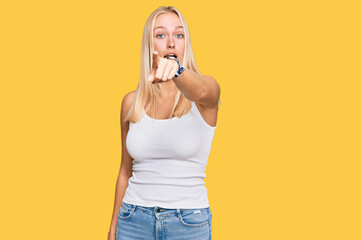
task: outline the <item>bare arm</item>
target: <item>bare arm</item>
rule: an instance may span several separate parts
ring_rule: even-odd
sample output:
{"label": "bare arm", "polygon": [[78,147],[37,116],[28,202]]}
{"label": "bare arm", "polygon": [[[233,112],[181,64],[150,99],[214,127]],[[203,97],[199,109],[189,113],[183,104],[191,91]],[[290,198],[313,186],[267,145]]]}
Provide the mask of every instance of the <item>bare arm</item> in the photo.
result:
{"label": "bare arm", "polygon": [[[210,76],[206,75],[199,75],[194,71],[189,69],[185,69],[185,71],[176,78],[172,78],[172,79],[177,87],[184,95],[188,100],[196,102],[206,107],[214,108],[218,108],[218,103],[220,96],[220,87],[216,79]],[[172,72],[178,69],[178,65],[175,61],[159,57],[157,51],[153,51],[153,68],[148,80],[154,83],[164,81],[168,81],[175,72]],[[164,76],[166,70],[167,70],[170,65],[177,66],[171,72],[169,77],[168,73]]]}
{"label": "bare arm", "polygon": [[135,95],[135,91],[133,91],[124,96],[122,103],[121,112],[121,131],[122,151],[122,155],[121,164],[118,177],[117,179],[115,197],[114,203],[113,214],[110,227],[110,232],[116,232],[117,222],[118,213],[127,187],[128,187],[128,181],[132,174],[132,159],[128,152],[126,148],[126,137],[129,130],[129,122],[124,122],[125,117],[130,107]]}
{"label": "bare arm", "polygon": [[220,87],[217,81],[213,77],[206,75],[201,76],[197,75],[194,71],[187,69],[176,78],[172,78],[177,87],[184,95],[188,99],[195,102],[202,104],[203,106],[210,107],[218,106],[218,101],[220,97]]}
{"label": "bare arm", "polygon": [[122,202],[122,200],[125,194],[125,191],[128,185],[128,181],[129,177],[119,174],[118,177],[116,187],[115,197],[114,204],[112,220],[111,221],[110,232],[116,232],[117,222],[118,213]]}

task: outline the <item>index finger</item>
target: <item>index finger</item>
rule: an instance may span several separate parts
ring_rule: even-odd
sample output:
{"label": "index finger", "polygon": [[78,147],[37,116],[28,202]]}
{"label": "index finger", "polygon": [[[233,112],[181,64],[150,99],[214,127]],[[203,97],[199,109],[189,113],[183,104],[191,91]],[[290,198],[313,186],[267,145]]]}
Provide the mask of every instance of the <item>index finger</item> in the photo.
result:
{"label": "index finger", "polygon": [[153,67],[157,68],[159,66],[159,62],[160,62],[159,56],[157,51],[153,51]]}

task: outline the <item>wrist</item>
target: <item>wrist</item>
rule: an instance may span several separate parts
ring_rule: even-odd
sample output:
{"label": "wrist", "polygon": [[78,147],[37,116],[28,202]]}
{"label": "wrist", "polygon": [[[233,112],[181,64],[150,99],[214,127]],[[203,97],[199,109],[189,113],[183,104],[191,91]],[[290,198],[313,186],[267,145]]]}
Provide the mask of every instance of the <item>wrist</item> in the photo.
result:
{"label": "wrist", "polygon": [[116,227],[111,227],[109,230],[108,234],[111,233],[115,233],[116,231]]}

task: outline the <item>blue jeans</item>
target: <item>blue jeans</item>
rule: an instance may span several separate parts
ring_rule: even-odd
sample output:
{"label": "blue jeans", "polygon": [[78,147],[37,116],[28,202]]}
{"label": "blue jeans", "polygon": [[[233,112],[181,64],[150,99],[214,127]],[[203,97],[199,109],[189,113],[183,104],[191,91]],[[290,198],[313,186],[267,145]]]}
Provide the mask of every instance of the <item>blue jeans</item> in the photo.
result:
{"label": "blue jeans", "polygon": [[186,209],[168,209],[157,207],[146,207],[122,202],[120,209],[118,213],[116,236],[116,240],[211,240],[211,222],[212,216],[209,206],[208,208]]}

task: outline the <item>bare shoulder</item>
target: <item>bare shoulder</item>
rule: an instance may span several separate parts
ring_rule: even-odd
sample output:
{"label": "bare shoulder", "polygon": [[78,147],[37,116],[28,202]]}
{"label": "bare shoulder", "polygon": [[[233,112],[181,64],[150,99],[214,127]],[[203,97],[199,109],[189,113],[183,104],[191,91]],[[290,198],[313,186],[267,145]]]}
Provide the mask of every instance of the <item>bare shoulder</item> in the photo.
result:
{"label": "bare shoulder", "polygon": [[204,90],[202,95],[200,99],[198,99],[197,103],[202,106],[203,111],[207,111],[217,112],[220,96],[220,86],[217,81],[216,79],[211,76],[207,75],[203,75],[202,77]]}
{"label": "bare shoulder", "polygon": [[132,105],[135,98],[136,91],[135,90],[128,93],[123,97],[121,109],[122,120],[124,121],[125,118],[131,106]]}
{"label": "bare shoulder", "polygon": [[132,91],[126,94],[123,98],[122,103],[122,107],[125,107],[129,109],[129,108],[132,104],[135,98],[135,95],[136,91],[134,91],[136,90]]}
{"label": "bare shoulder", "polygon": [[135,98],[136,91],[134,91],[136,90],[132,91],[128,93],[123,97],[122,104],[122,110],[125,110],[125,112],[129,112],[128,111],[130,108]]}

